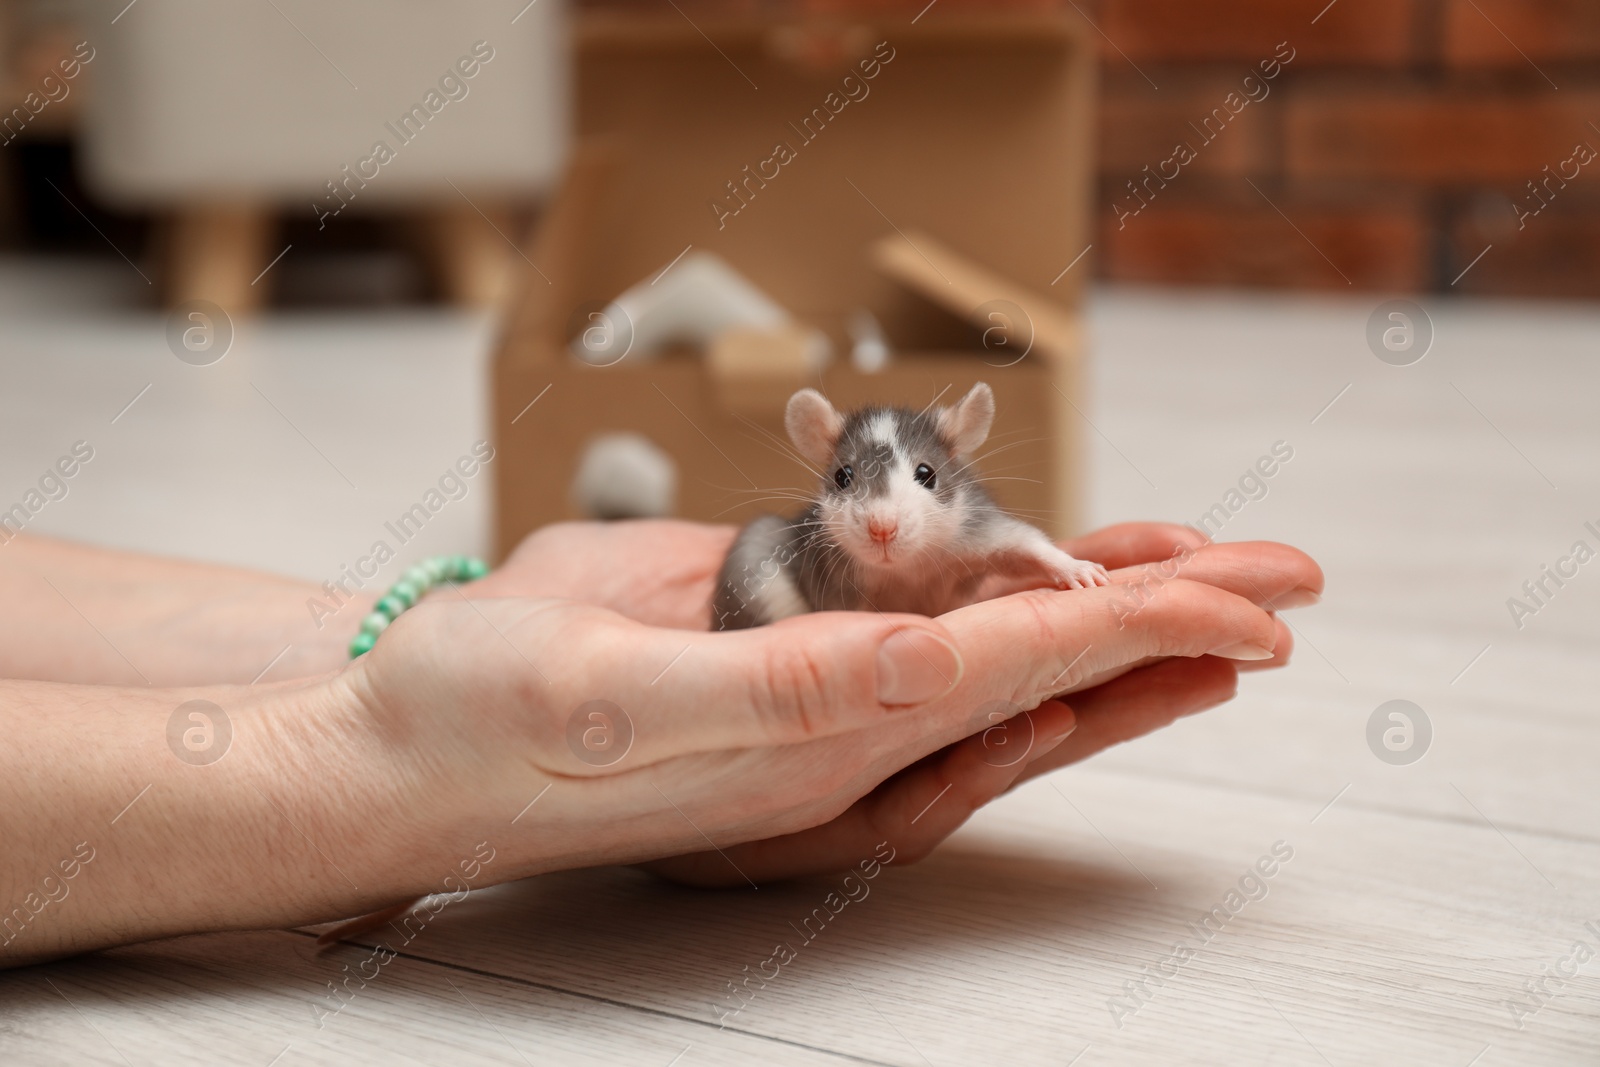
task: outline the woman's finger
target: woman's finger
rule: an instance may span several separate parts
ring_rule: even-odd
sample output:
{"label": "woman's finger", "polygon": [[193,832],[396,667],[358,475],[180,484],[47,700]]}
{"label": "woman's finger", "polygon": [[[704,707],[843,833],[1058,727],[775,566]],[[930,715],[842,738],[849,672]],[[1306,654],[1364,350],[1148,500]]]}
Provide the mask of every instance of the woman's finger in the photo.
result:
{"label": "woman's finger", "polygon": [[1272,658],[1258,661],[1242,661],[1235,664],[1239,671],[1255,671],[1276,669],[1287,665],[1291,658],[1295,647],[1293,632],[1281,617],[1275,617],[1277,637]]}
{"label": "woman's finger", "polygon": [[1137,599],[1119,585],[1072,591],[1033,591],[971,605],[939,617],[962,651],[968,678],[950,698],[974,707],[991,700],[1012,701],[1020,708],[1033,707],[1049,697],[1087,687],[1096,679],[1155,657],[1196,657],[1208,654],[1236,660],[1271,659],[1278,632],[1273,616],[1242,597],[1204,583],[1176,578],[1164,582],[1157,595]]}
{"label": "woman's finger", "polygon": [[1179,577],[1205,583],[1237,594],[1268,610],[1284,610],[1316,603],[1325,585],[1321,569],[1308,554],[1287,545],[1271,542],[1242,542],[1206,545],[1194,550],[1183,550],[1170,558],[1119,569],[1110,574],[1113,582],[1126,588],[1135,599],[1157,596],[1163,583]]}
{"label": "woman's finger", "polygon": [[[566,661],[557,705],[580,717],[578,736],[591,738],[607,757],[590,760],[575,750],[574,766],[548,769],[573,774],[615,773],[689,753],[798,744],[877,725],[895,717],[906,716],[948,694],[961,680],[965,669],[957,645],[939,622],[919,616],[856,612],[815,613],[748,630],[698,634],[643,626],[599,609],[585,608],[588,618],[570,620],[557,628],[558,643],[542,653]],[[612,758],[612,720],[627,730],[627,763]],[[592,731],[583,717],[597,714]]]}
{"label": "woman's finger", "polygon": [[[1039,758],[1068,739],[1074,728],[1074,712],[1062,703],[1053,701],[957,743],[895,775],[828,823],[800,832],[726,848],[726,857],[714,852],[682,856],[649,864],[648,868],[675,881],[702,886],[741,885],[745,875],[759,882],[846,869],[875,858],[886,863],[884,845],[898,864],[920,860],[965,822],[971,813],[1005,791],[1029,765],[1028,757]],[[1022,752],[1013,754],[1020,738],[1029,738]]]}
{"label": "woman's finger", "polygon": [[1109,570],[1165,560],[1184,551],[1195,552],[1208,543],[1208,539],[1191,527],[1179,524],[1159,522],[1129,522],[1109,526],[1063,542],[1062,547],[1076,557],[1100,563]]}
{"label": "woman's finger", "polygon": [[1153,732],[1180,718],[1225,703],[1236,694],[1239,665],[1210,656],[1193,659],[1170,659],[1126,673],[1113,681],[1075,694],[1072,699],[1078,727],[1071,737],[1052,751],[1031,756],[1027,769],[1017,779],[1017,783],[1087,758],[1113,746]]}
{"label": "woman's finger", "polygon": [[[1200,533],[1189,527],[1177,524],[1150,522],[1131,522],[1114,525],[1062,542],[1061,547],[1075,557],[1099,563],[1109,570],[1138,566],[1193,554],[1209,542]],[[974,599],[986,600],[1041,586],[1041,578],[1015,575],[992,575],[981,584]]]}
{"label": "woman's finger", "polygon": [[[886,841],[902,861],[920,858],[961,825],[971,812],[1017,784],[1166,726],[1176,719],[1227,702],[1236,691],[1237,673],[1234,663],[1210,657],[1171,659],[1132,672],[1110,683],[1075,694],[1071,711],[1058,701],[1048,701],[1029,716],[1018,716],[1007,723],[1008,744],[1026,728],[1036,740],[1022,761],[1012,759],[987,731],[964,739],[893,776],[832,821],[812,829],[725,849],[740,869],[759,882],[847,868],[872,855]],[[741,877],[719,853],[707,852],[655,862],[649,868],[677,882],[707,886],[743,885]]]}
{"label": "woman's finger", "polygon": [[[1165,583],[1179,577],[1227,590],[1271,612],[1317,603],[1324,584],[1321,569],[1309,556],[1289,546],[1270,542],[1212,545],[1156,563],[1112,571],[1112,586],[1124,591],[1117,610],[1127,613],[1140,611],[1148,603],[1160,597]],[[1288,629],[1279,621],[1272,656],[1240,668],[1253,670],[1275,668],[1286,664],[1294,645]],[[1085,685],[1097,685],[1156,660],[1156,656],[1141,661],[1116,665],[1084,679]]]}
{"label": "woman's finger", "polygon": [[[1276,640],[1270,657],[1257,660],[1243,660],[1233,661],[1237,671],[1259,671],[1279,668],[1287,665],[1294,650],[1293,633],[1281,618],[1274,616]],[[1083,681],[1081,689],[1102,685],[1128,673],[1165,661],[1167,657],[1153,656],[1141,660],[1101,671]]]}

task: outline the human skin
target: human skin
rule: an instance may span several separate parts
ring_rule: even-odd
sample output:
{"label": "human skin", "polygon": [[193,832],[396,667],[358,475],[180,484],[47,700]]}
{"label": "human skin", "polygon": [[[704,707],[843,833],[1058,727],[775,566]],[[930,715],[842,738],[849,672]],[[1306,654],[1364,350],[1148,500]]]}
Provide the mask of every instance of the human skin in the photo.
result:
{"label": "human skin", "polygon": [[[692,885],[721,886],[845,869],[889,839],[901,864],[923,858],[979,808],[1016,785],[1230,700],[1237,691],[1239,673],[1285,666],[1294,648],[1290,630],[1279,620],[1273,657],[1255,662],[1217,657],[1151,657],[1118,676],[1109,671],[1071,696],[1072,724],[1066,735],[1050,741],[1048,723],[1035,722],[1022,729],[977,732],[881,782],[835,819],[795,834],[649,863],[657,873]],[[548,526],[525,539],[498,570],[471,589],[476,597],[536,593],[590,599],[654,624],[699,630],[709,625],[708,605],[722,560],[737,531],[732,527],[668,521],[598,525],[575,523]],[[1061,543],[1071,555],[1105,564],[1117,585],[1149,588],[1170,572],[1233,592],[1273,612],[1312,605],[1320,599],[1324,577],[1314,561],[1298,550],[1275,543],[1212,544],[1191,527],[1164,523],[1121,523]],[[995,752],[996,743],[1014,742],[1018,736],[1035,738],[1025,758]],[[979,593],[988,598],[1012,591],[995,582]],[[1054,701],[1040,710],[1060,716]],[[938,795],[939,805],[924,809],[928,798]]]}
{"label": "human skin", "polygon": [[[496,850],[478,885],[597,863],[650,863],[669,876],[708,885],[774,878],[850,864],[937,799],[902,847],[914,857],[1013,782],[1227,697],[1236,662],[1210,653],[1282,658],[1288,642],[1270,611],[1320,591],[1321,575],[1305,556],[1282,546],[1202,546],[1132,614],[1124,589],[1026,592],[965,607],[938,619],[858,613],[805,616],[735,635],[703,633],[711,579],[732,531],[680,523],[542,530],[487,580],[436,594],[401,618],[359,662],[326,664],[343,652],[299,613],[309,586],[199,565],[99,559],[99,585],[71,579],[96,551],[19,539],[0,552],[0,588],[17,608],[0,627],[0,648],[38,650],[27,671],[46,680],[0,682],[0,709],[11,744],[0,756],[0,920],[27,912],[1,935],[0,962],[13,964],[183,932],[299,925],[348,916],[431,891],[482,841]],[[234,734],[225,758],[200,768],[175,759],[167,728],[179,703],[209,699],[227,712]],[[615,765],[593,767],[566,743],[573,709],[598,698],[627,709],[635,743]],[[998,769],[983,760],[973,710],[999,702],[1034,708],[1032,760]],[[1139,527],[1068,545],[1073,554],[1117,565],[1122,583],[1136,580],[1139,562],[1171,556],[1173,528]],[[80,841],[96,850],[61,900],[36,908],[43,882]],[[294,635],[307,642],[304,677],[244,685]],[[152,590],[157,619],[142,630],[120,598]],[[67,600],[71,613],[27,612],[30,598]],[[118,671],[148,676],[147,687],[110,684]],[[36,632],[63,624],[75,629],[42,641]],[[261,633],[224,608],[255,613]]]}

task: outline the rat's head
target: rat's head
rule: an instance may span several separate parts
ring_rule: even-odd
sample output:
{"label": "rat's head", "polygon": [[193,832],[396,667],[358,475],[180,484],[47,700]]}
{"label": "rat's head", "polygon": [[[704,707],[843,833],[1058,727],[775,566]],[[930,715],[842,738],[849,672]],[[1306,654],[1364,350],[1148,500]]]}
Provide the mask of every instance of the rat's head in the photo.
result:
{"label": "rat's head", "polygon": [[871,407],[843,416],[819,392],[805,388],[790,398],[785,425],[798,452],[822,474],[818,517],[830,539],[861,564],[874,567],[898,565],[921,556],[947,558],[973,503],[971,457],[988,435],[994,412],[993,394],[987,384],[979,383],[952,407],[914,412],[905,408]]}

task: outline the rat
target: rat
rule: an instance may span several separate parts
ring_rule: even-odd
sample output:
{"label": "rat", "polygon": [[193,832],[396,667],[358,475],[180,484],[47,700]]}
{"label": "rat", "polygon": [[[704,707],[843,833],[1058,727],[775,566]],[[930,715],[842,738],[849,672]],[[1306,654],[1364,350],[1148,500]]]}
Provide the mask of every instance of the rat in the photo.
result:
{"label": "rat", "polygon": [[712,630],[731,630],[765,625],[793,615],[830,610],[872,610],[937,615],[972,602],[981,581],[992,575],[1036,581],[1042,586],[1076,590],[1110,583],[1102,565],[1074,558],[1033,525],[1000,509],[986,490],[972,458],[988,436],[996,410],[990,386],[980,382],[952,406],[914,411],[905,407],[871,406],[843,415],[815,389],[801,389],[788,400],[784,424],[796,451],[818,478],[811,504],[794,519],[768,514],[749,523],[736,538],[721,569],[712,605]]}

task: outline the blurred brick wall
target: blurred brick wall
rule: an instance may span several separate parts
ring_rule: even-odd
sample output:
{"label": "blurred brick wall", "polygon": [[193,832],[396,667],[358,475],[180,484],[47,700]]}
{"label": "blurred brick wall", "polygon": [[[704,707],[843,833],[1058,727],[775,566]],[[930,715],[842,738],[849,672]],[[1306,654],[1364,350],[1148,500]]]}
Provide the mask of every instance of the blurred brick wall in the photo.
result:
{"label": "blurred brick wall", "polygon": [[[1237,0],[936,0],[676,0],[680,13],[727,11],[785,17],[799,10],[844,17],[857,13],[936,20],[950,11],[1057,8],[1092,20],[1101,55],[1098,233],[1091,259],[1099,276],[1121,281],[1273,287],[1467,292],[1600,298],[1600,159],[1583,166],[1573,149],[1600,150],[1600,0]],[[1295,56],[1288,64],[1207,142],[1194,128],[1276,52],[1281,41]],[[1126,183],[1143,182],[1184,140],[1196,155],[1131,218],[1116,207],[1136,206]],[[656,11],[654,0],[580,0],[582,6]]]}
{"label": "blurred brick wall", "polygon": [[[964,0],[676,0],[683,17],[731,11],[782,18],[804,11],[847,18],[852,14],[936,20],[951,11],[1054,8],[1092,20],[1101,58],[1096,239],[1090,260],[1099,276],[1119,281],[1273,287],[1456,292],[1600,298],[1600,158],[1584,163],[1600,146],[1600,0]],[[0,28],[51,27],[67,8],[63,0],[0,0]],[[25,48],[6,48],[14,62],[0,65],[0,86],[31,86]],[[576,7],[662,12],[658,0],[575,0]],[[1159,175],[1181,141],[1195,153],[1169,180]],[[1259,65],[1291,50],[1294,57],[1267,81]]]}
{"label": "blurred brick wall", "polygon": [[[1333,289],[1428,290],[1550,296],[1600,296],[1600,159],[1584,164],[1600,145],[1600,3],[1595,0],[1334,0],[1078,0],[1100,30],[1101,60],[1099,273],[1115,280]],[[1141,183],[1181,141],[1190,142],[1197,155],[1135,215],[1122,214],[1139,204],[1125,183]],[[1295,57],[1234,116],[1223,102],[1263,60],[1271,58],[1284,41]],[[1219,105],[1230,119],[1208,144],[1193,126]]]}

